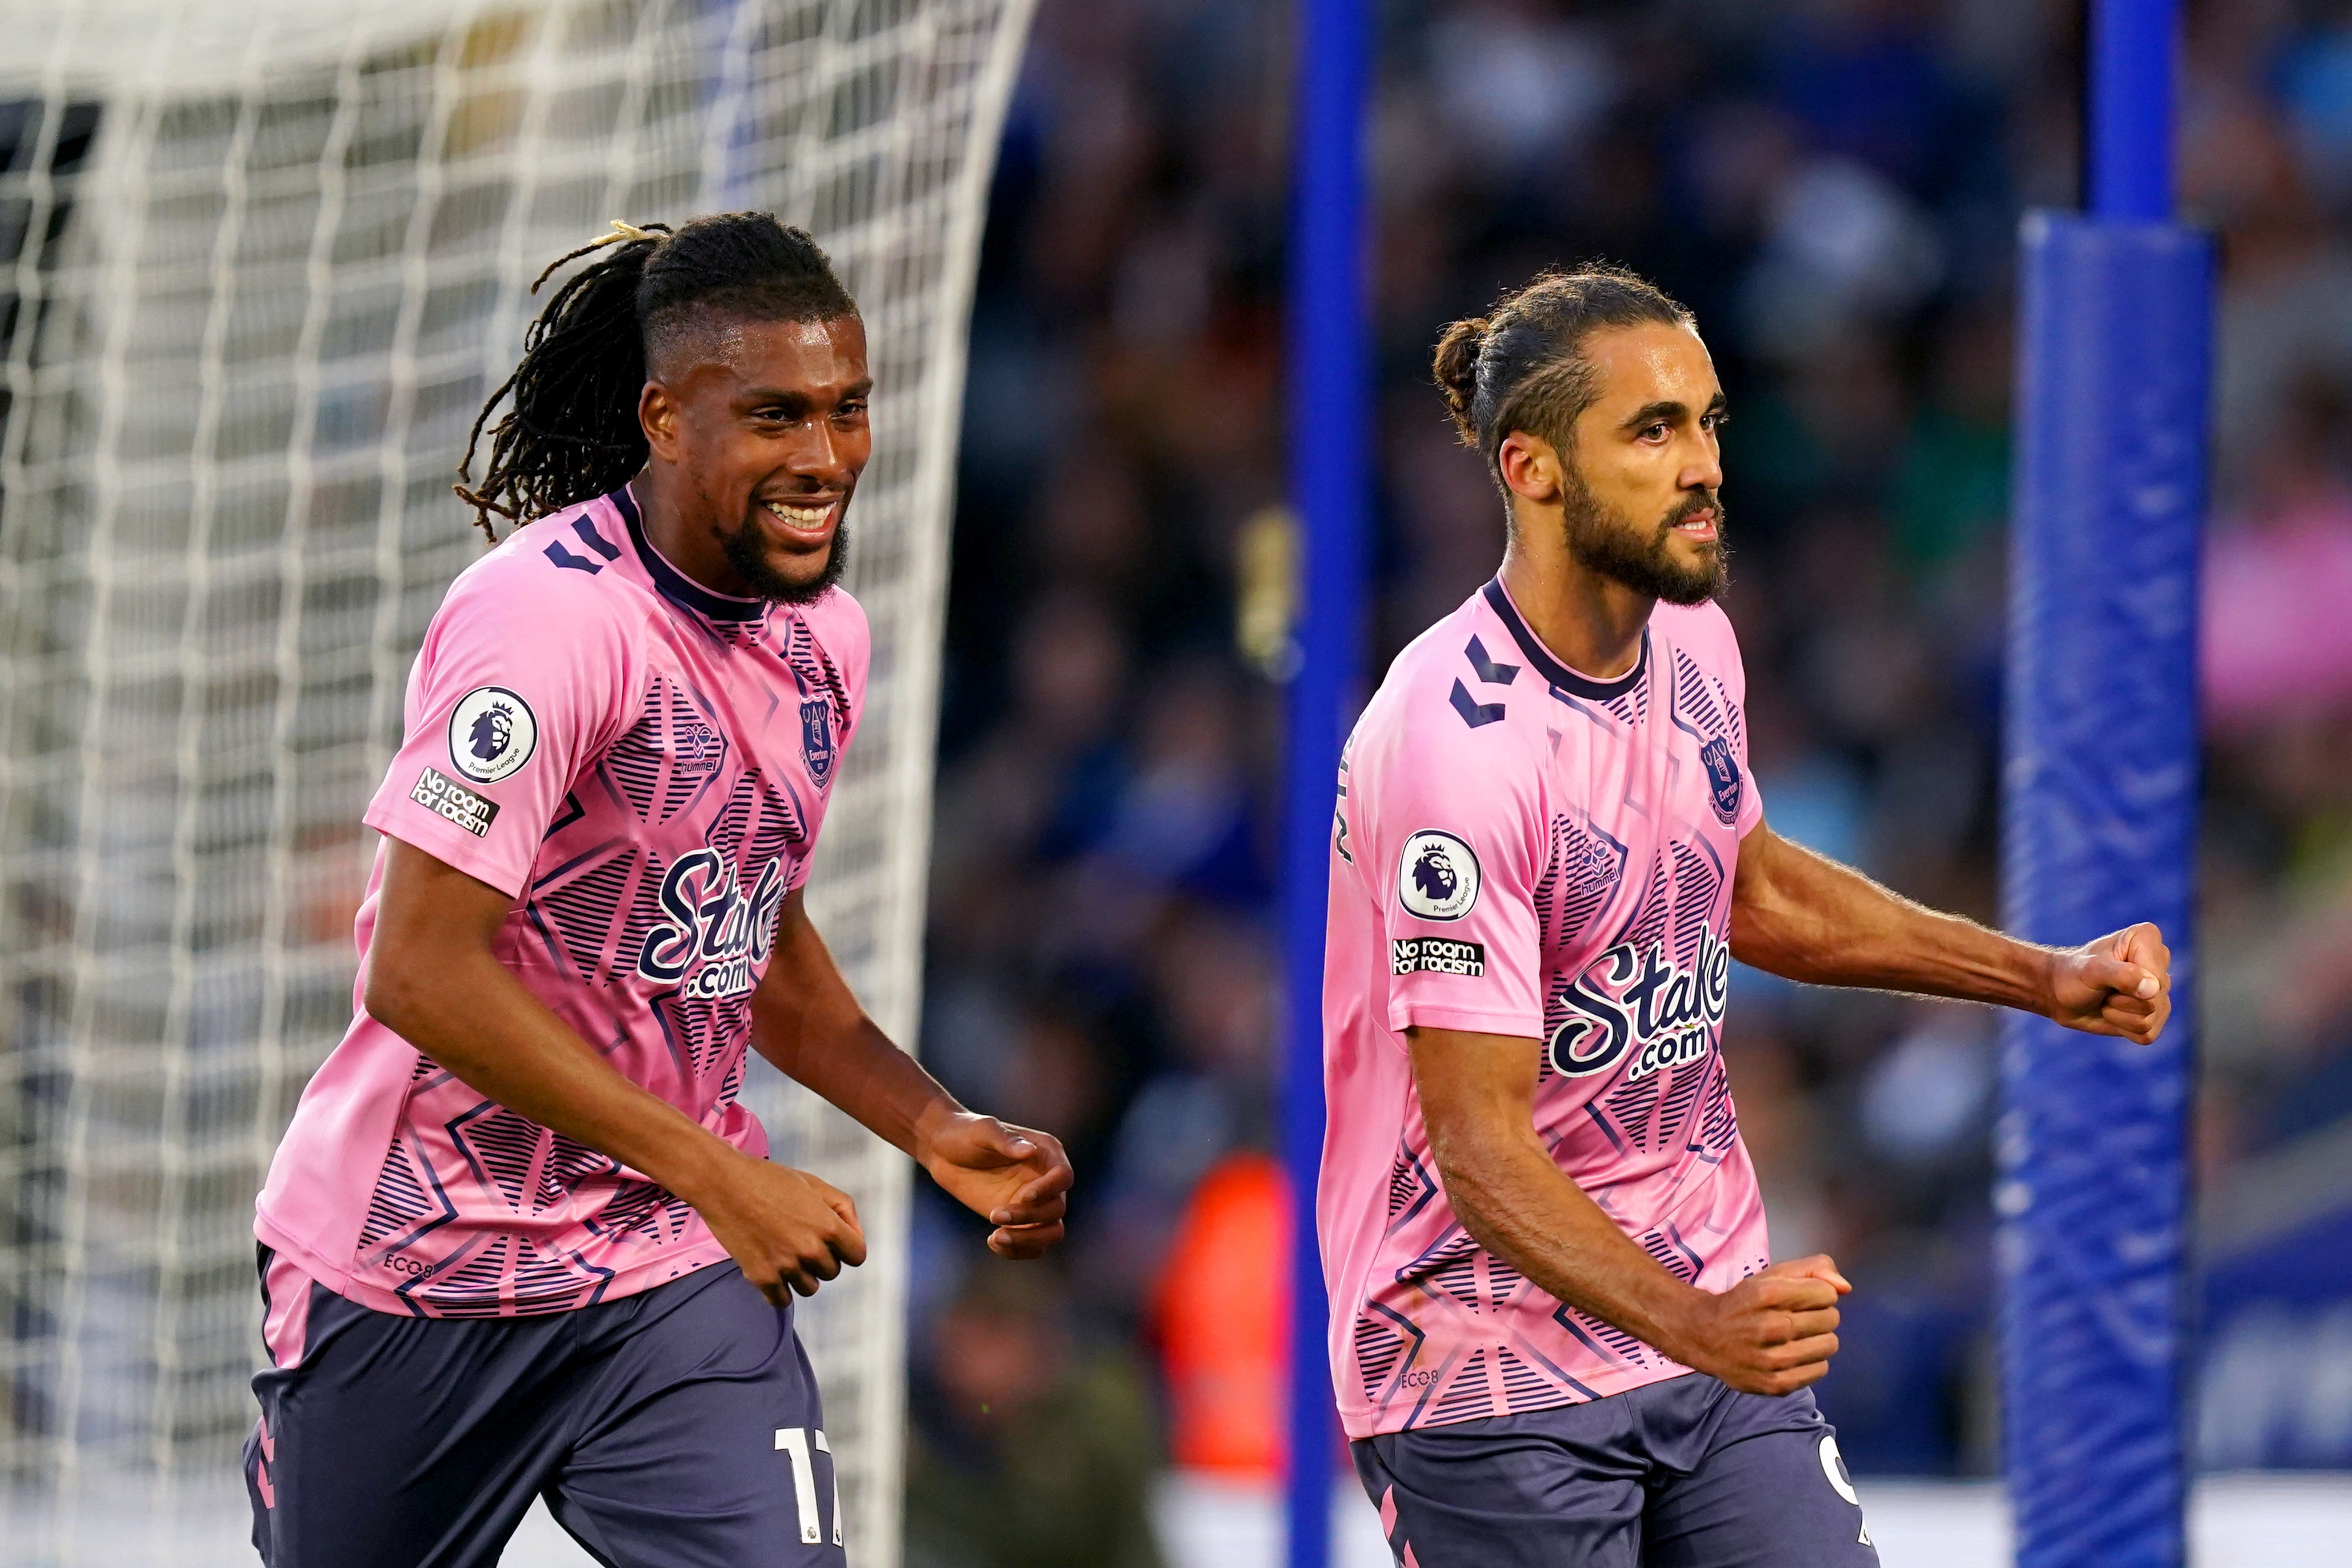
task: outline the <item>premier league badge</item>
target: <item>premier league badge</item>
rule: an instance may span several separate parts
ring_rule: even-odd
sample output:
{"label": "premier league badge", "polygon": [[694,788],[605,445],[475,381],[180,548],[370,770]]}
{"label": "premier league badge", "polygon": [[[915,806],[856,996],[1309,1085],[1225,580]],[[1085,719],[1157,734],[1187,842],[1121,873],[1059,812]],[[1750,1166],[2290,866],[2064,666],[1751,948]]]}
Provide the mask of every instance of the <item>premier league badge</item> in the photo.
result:
{"label": "premier league badge", "polygon": [[1480,886],[1480,868],[1474,852],[1465,841],[1452,834],[1434,829],[1416,832],[1404,842],[1398,872],[1398,894],[1401,904],[1411,913],[1423,920],[1449,921],[1464,918],[1475,904]]}
{"label": "premier league badge", "polygon": [[1735,824],[1741,797],[1742,781],[1738,764],[1727,742],[1719,736],[1705,741],[1698,753],[1707,773],[1714,811],[1725,825]]}
{"label": "premier league badge", "polygon": [[804,759],[812,781],[821,790],[827,785],[836,757],[833,724],[832,705],[828,700],[821,698],[802,702],[801,710]]}
{"label": "premier league badge", "polygon": [[500,687],[484,686],[467,693],[453,709],[447,726],[447,744],[453,765],[467,778],[479,784],[493,784],[510,775],[530,759],[536,745],[536,716],[517,693]]}

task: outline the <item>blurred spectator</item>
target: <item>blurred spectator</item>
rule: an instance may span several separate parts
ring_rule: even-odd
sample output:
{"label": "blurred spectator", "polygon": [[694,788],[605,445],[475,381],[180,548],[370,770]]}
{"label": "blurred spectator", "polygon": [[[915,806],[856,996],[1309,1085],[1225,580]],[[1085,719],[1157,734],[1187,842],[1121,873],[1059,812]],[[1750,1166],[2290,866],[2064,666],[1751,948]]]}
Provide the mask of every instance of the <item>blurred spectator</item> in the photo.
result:
{"label": "blurred spectator", "polygon": [[2346,384],[2309,378],[2278,411],[2250,481],[2246,511],[2217,529],[2209,552],[2205,598],[2205,686],[2210,715],[2216,724],[2238,733],[2281,721],[2352,710],[2352,487],[2345,474],[2352,442]]}
{"label": "blurred spectator", "polygon": [[1288,1294],[1286,1264],[1289,1230],[1285,1174],[1271,1156],[1249,1152],[1223,1159],[1199,1180],[1167,1253],[1153,1295],[1151,1317],[1168,1401],[1170,1458],[1179,1468],[1271,1483],[1280,1473],[1284,1443]]}
{"label": "blurred spectator", "polygon": [[991,1262],[976,1265],[965,1289],[939,1316],[922,1361],[908,1463],[906,1560],[909,1568],[1160,1568],[1146,1507],[1158,1447],[1145,1389],[1127,1353],[1079,1342],[1045,1268]]}

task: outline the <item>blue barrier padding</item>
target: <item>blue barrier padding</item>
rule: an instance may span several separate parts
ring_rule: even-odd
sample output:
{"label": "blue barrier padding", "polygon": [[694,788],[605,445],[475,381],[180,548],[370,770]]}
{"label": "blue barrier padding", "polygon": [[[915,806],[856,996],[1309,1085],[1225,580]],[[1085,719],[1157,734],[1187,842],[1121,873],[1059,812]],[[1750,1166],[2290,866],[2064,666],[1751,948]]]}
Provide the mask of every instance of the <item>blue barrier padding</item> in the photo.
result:
{"label": "blue barrier padding", "polygon": [[2005,924],[2029,940],[2071,946],[2142,920],[2158,922],[2174,952],[2175,1010],[2168,1033],[2153,1048],[2065,1030],[2041,1018],[2011,1015],[2004,1031],[1999,1186],[2006,1458],[2024,1568],[2167,1568],[2184,1561],[2183,1271],[2193,998],[2192,880],[2199,782],[2195,661],[2200,535],[2203,510],[2213,262],[2208,239],[2176,226],[2034,214],[2024,222],[2003,808]]}
{"label": "blue barrier padding", "polygon": [[1329,855],[1339,752],[1360,684],[1363,586],[1370,509],[1370,364],[1366,311],[1363,142],[1374,9],[1353,0],[1302,0],[1297,11],[1298,102],[1291,235],[1288,383],[1292,490],[1301,526],[1299,661],[1287,698],[1282,890],[1286,991],[1280,1131],[1291,1197],[1292,1230],[1286,1561],[1290,1568],[1328,1568],[1332,1479],[1339,1436],[1326,1342],[1328,1308],[1317,1242],[1315,1195],[1325,1130],[1321,1010]]}

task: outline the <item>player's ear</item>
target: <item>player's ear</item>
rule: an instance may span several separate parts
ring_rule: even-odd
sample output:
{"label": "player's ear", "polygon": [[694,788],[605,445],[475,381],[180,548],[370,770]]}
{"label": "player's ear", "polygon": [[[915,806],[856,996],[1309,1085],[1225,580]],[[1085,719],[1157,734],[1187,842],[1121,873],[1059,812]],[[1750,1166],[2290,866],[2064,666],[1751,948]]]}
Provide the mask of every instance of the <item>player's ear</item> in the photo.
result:
{"label": "player's ear", "polygon": [[674,396],[661,383],[649,379],[641,389],[638,415],[641,427],[652,453],[665,461],[677,462],[682,456],[680,409]]}
{"label": "player's ear", "polygon": [[1562,466],[1557,451],[1547,440],[1525,431],[1514,430],[1505,439],[1497,450],[1496,463],[1505,483],[1512,492],[1540,504],[1559,501],[1562,493]]}

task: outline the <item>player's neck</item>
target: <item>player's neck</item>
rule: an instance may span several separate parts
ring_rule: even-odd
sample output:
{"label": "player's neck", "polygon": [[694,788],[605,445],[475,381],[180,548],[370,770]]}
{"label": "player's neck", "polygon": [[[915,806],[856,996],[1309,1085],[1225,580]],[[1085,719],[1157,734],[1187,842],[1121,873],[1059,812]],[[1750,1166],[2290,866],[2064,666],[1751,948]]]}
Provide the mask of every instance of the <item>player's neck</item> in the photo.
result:
{"label": "player's neck", "polygon": [[1583,566],[1566,550],[1564,539],[1558,549],[1531,549],[1525,543],[1525,529],[1507,546],[1501,574],[1505,588],[1531,631],[1554,656],[1574,671],[1603,681],[1631,671],[1640,656],[1641,639],[1656,600]]}
{"label": "player's neck", "polygon": [[647,543],[673,568],[712,594],[738,599],[753,595],[730,562],[719,541],[706,530],[689,529],[675,491],[681,470],[651,462],[631,482],[631,489],[639,508]]}

